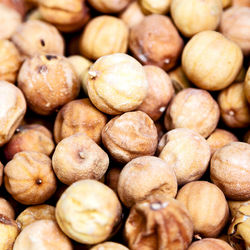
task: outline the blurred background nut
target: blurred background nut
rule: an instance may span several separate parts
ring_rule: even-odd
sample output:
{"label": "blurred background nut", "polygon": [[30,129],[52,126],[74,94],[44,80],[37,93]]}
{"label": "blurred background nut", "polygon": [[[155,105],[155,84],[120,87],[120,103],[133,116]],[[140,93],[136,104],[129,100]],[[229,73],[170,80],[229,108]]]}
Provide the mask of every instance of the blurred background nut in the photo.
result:
{"label": "blurred background nut", "polygon": [[102,0],[88,0],[89,4],[97,10],[103,13],[117,13],[124,9],[131,1],[132,0],[108,0],[110,1]]}
{"label": "blurred background nut", "polygon": [[26,0],[0,0],[0,3],[2,3],[15,10],[20,13],[22,17],[24,17],[26,13],[24,12],[26,12],[25,3]]}
{"label": "blurred background nut", "polygon": [[250,130],[248,130],[246,134],[244,136],[244,142],[249,143],[250,145]]}
{"label": "blurred background nut", "polygon": [[232,5],[232,1],[234,0],[222,0],[223,9],[224,9],[231,6]]}
{"label": "blurred background nut", "polygon": [[249,66],[247,73],[246,72],[246,77],[244,83],[244,92],[248,102],[250,105],[250,68]]}
{"label": "blurred background nut", "polygon": [[146,17],[138,24],[132,27],[131,29],[129,41],[129,47],[133,55],[143,64],[149,64],[158,66],[162,68],[167,71],[174,67],[181,53],[183,46],[183,41],[175,27],[172,22],[168,17],[161,15],[154,14]]}
{"label": "blurred background nut", "polygon": [[144,13],[148,15],[149,14],[166,14],[169,10],[171,2],[171,0],[139,0],[140,5]]}
{"label": "blurred background nut", "polygon": [[93,19],[89,22],[85,28],[80,41],[80,50],[83,55],[84,56],[90,59],[96,60],[100,57],[111,54],[116,53],[124,53],[127,51],[128,41],[128,37],[129,33],[128,28],[124,22],[120,19],[116,17],[110,16],[104,15],[106,16],[99,16]]}
{"label": "blurred background nut", "polygon": [[219,250],[217,249],[226,250],[233,250],[233,249],[229,244],[224,241],[219,239],[209,238],[205,238],[198,241],[193,242],[189,247],[188,250]]}
{"label": "blurred background nut", "polygon": [[4,175],[5,187],[15,200],[23,204],[28,205],[32,205],[39,204],[44,202],[52,196],[56,189],[56,179],[52,169],[51,161],[49,157],[41,153],[29,151],[24,151],[16,154],[12,160],[8,162],[4,169]]}
{"label": "blurred background nut", "polygon": [[157,130],[153,122],[149,116],[143,112],[139,111],[133,112],[128,112],[120,116],[116,116],[107,123],[102,131],[102,141],[104,145],[108,150],[111,155],[116,161],[126,163],[135,158],[141,156],[150,155],[154,155],[157,146],[158,138]]}
{"label": "blurred background nut", "polygon": [[216,151],[211,160],[210,173],[210,177],[213,183],[217,185],[224,193],[227,198],[235,200],[245,200],[250,199],[250,145],[246,143],[240,142],[233,142]]}
{"label": "blurred background nut", "polygon": [[99,244],[91,248],[90,250],[129,250],[128,248],[120,244],[113,242],[106,242]]}
{"label": "blurred background nut", "polygon": [[10,140],[10,139],[21,122],[25,114],[26,110],[26,102],[24,96],[20,90],[20,89],[6,81],[0,81],[0,146],[1,146]]}
{"label": "blurred background nut", "polygon": [[88,90],[88,94],[91,101],[98,109],[105,113],[114,115],[133,110],[137,108],[143,101],[146,96],[148,88],[148,85],[144,69],[140,63],[132,57],[126,54],[117,53],[99,58],[91,67],[88,73],[88,82],[87,86]]}
{"label": "blurred background nut", "polygon": [[5,199],[1,197],[0,198],[0,214],[5,216],[9,218],[14,220],[15,218],[15,212],[11,204]]}
{"label": "blurred background nut", "polygon": [[71,238],[83,244],[96,244],[105,240],[109,237],[119,224],[121,219],[122,207],[115,193],[107,186],[95,180],[84,180],[73,183],[63,194],[56,205],[56,219],[61,229]]}
{"label": "blurred background nut", "polygon": [[204,31],[197,34],[190,40],[189,40],[184,49],[182,56],[182,66],[185,73],[190,81],[200,88],[213,91],[216,90],[220,90],[230,85],[234,80],[238,74],[241,68],[243,59],[243,55],[241,50],[239,46],[233,42],[227,39],[221,34],[217,32],[213,31]]}
{"label": "blurred background nut", "polygon": [[188,128],[193,130],[199,133],[204,137],[208,137],[212,133],[216,127],[219,120],[220,113],[218,104],[207,91],[200,89],[188,88],[179,92],[172,100],[166,112],[164,122],[166,129],[169,130],[176,128]]}
{"label": "blurred background nut", "polygon": [[47,115],[53,112],[61,106],[72,100],[77,97],[80,87],[80,83],[71,63],[64,57],[57,55],[38,55],[33,57],[26,60],[22,66],[19,73],[18,78],[18,86],[23,92],[26,98],[30,108],[38,114]]}
{"label": "blurred background nut", "polygon": [[107,171],[105,180],[105,184],[109,187],[116,193],[117,193],[118,183],[120,174],[122,169],[119,167],[112,167]]}

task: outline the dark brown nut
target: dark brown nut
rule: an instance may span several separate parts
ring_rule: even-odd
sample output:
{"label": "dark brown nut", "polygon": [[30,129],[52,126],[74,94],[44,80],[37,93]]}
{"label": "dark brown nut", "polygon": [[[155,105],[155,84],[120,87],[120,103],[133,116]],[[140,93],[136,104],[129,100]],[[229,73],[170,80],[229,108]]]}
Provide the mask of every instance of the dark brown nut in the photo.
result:
{"label": "dark brown nut", "polygon": [[92,6],[97,10],[103,13],[117,13],[123,10],[131,1],[132,0],[108,0],[110,1],[102,0],[88,0],[88,1],[91,5]]}
{"label": "dark brown nut", "polygon": [[154,155],[157,146],[158,138],[157,130],[153,122],[149,116],[143,112],[139,111],[133,112],[128,112],[120,116],[117,116],[109,121],[105,126],[102,132],[102,140],[104,145],[108,150],[114,159],[120,162],[126,163],[137,157],[141,156],[150,155]]}
{"label": "dark brown nut", "polygon": [[219,250],[217,249],[224,250],[233,250],[233,249],[229,244],[222,240],[211,238],[204,238],[204,239],[194,242],[189,246],[188,250]]}
{"label": "dark brown nut", "polygon": [[221,91],[218,97],[218,102],[220,109],[222,118],[226,125],[233,128],[239,128],[248,127],[250,124],[250,107],[249,109],[248,104],[244,91],[244,87],[243,83],[234,83],[225,89]]}
{"label": "dark brown nut", "polygon": [[203,137],[194,131],[189,129],[183,128],[178,128],[173,130],[172,130],[165,134],[159,143],[158,147],[159,157],[167,163],[167,165],[173,168],[175,172],[177,179],[178,185],[182,185],[187,183],[191,181],[200,179],[205,172],[208,166],[210,160],[211,154],[209,145]]}
{"label": "dark brown nut", "polygon": [[183,46],[183,41],[175,27],[172,22],[168,17],[161,15],[154,14],[146,17],[138,24],[132,27],[130,35],[129,43],[129,47],[135,57],[143,64],[150,64],[158,66],[162,68],[167,71],[174,67],[181,53]]}
{"label": "dark brown nut", "polygon": [[163,136],[166,132],[166,130],[164,124],[161,120],[159,122],[159,120],[155,122],[155,125],[157,129],[158,137],[158,142],[160,141]]}
{"label": "dark brown nut", "polygon": [[173,0],[139,0],[140,5],[144,13],[148,15],[151,14],[165,14],[169,11],[171,2]]}
{"label": "dark brown nut", "polygon": [[244,136],[244,142],[249,143],[250,145],[250,130],[248,130],[246,134]]}
{"label": "dark brown nut", "polygon": [[250,3],[249,0],[232,0],[232,1],[233,6],[243,6],[250,7]]}
{"label": "dark brown nut", "polygon": [[228,201],[229,209],[230,209],[230,213],[232,218],[235,217],[239,210],[241,206],[243,206],[250,205],[250,200],[248,201]]}
{"label": "dark brown nut", "polygon": [[121,170],[121,168],[119,167],[111,167],[108,171],[106,175],[106,177],[105,184],[111,188],[115,193],[117,193],[118,183]]}
{"label": "dark brown nut", "polygon": [[250,199],[250,145],[246,143],[240,142],[233,142],[216,151],[211,160],[210,172],[210,176],[213,183],[217,185],[223,192],[227,198],[235,200],[245,200]]}
{"label": "dark brown nut", "polygon": [[148,83],[148,88],[147,95],[142,103],[137,109],[138,110],[142,111],[149,115],[151,119],[155,121],[159,119],[162,115],[166,109],[167,106],[173,96],[174,92],[174,89],[171,80],[165,71],[160,68],[156,66],[146,65],[148,66],[144,66],[144,70],[145,70]]}
{"label": "dark brown nut", "polygon": [[49,156],[52,152],[54,150],[54,146],[55,146],[53,141],[51,132],[45,127],[41,125],[37,124],[33,124],[29,125],[26,125],[18,127],[15,134],[12,137],[9,142],[5,145],[4,149],[4,153],[6,158],[8,161],[12,159],[16,153],[23,151],[33,151],[42,153]]}
{"label": "dark brown nut", "polygon": [[187,249],[188,245],[191,243],[193,234],[193,225],[189,214],[185,207],[181,203],[174,199],[170,198],[156,198],[152,196],[151,197],[134,205],[130,211],[130,213],[125,225],[125,236],[128,242],[129,248],[132,250],[136,250],[140,249],[147,250],[157,249],[182,250]]}
{"label": "dark brown nut", "polygon": [[15,212],[13,208],[9,202],[3,198],[0,197],[0,214],[5,216],[9,218],[14,220],[15,218]]}
{"label": "dark brown nut", "polygon": [[194,233],[200,236],[205,237],[217,237],[226,224],[228,220],[229,214],[229,210],[227,202],[225,197],[222,191],[215,185],[211,183],[204,181],[195,181],[187,184],[182,187],[179,191],[177,195],[177,200],[183,203],[189,212],[193,222],[194,228]]}
{"label": "dark brown nut", "polygon": [[247,73],[246,72],[246,77],[244,83],[244,92],[248,102],[250,105],[250,68],[249,66]]}
{"label": "dark brown nut", "polygon": [[55,27],[47,23],[37,20],[28,20],[28,21],[20,25],[12,37],[12,40],[18,48],[22,54],[22,55],[26,56],[31,57],[38,54],[54,54],[63,55],[64,51],[64,43],[63,39],[61,35]]}
{"label": "dark brown nut", "polygon": [[39,248],[59,250],[61,249],[68,250],[73,250],[73,246],[69,239],[65,236],[58,226],[56,222],[52,220],[38,220],[29,225],[23,229],[16,239],[14,245],[13,250],[34,249],[39,249]]}
{"label": "dark brown nut", "polygon": [[70,62],[65,58],[61,56],[55,55],[39,55],[26,60],[22,66],[19,73],[18,78],[18,87],[23,91],[28,103],[30,108],[38,114],[47,115],[53,112],[61,106],[76,98],[79,92],[80,88],[80,83],[78,78]]}
{"label": "dark brown nut", "polygon": [[128,248],[120,244],[113,242],[106,242],[99,244],[91,248],[90,250],[129,250]]}
{"label": "dark brown nut", "polygon": [[25,5],[24,1],[26,0],[0,0],[0,3],[2,3],[15,10],[20,13],[23,18],[25,16],[26,8],[25,10]]}
{"label": "dark brown nut", "polygon": [[4,175],[5,187],[15,200],[23,204],[28,205],[32,205],[39,204],[44,202],[52,196],[56,189],[56,178],[53,171],[51,161],[49,157],[41,153],[28,151],[22,151],[24,152],[17,153],[12,160],[8,162],[4,169]]}
{"label": "dark brown nut", "polygon": [[211,155],[213,155],[216,151],[217,150],[230,143],[236,141],[238,141],[237,137],[235,135],[228,131],[223,129],[215,129],[215,130],[207,139],[207,141],[210,147],[211,151]]}
{"label": "dark brown nut", "polygon": [[26,110],[26,102],[23,94],[20,90],[20,89],[6,81],[0,81],[0,146],[1,146],[10,140],[10,139],[21,122],[25,114]]}
{"label": "dark brown nut", "polygon": [[170,130],[176,128],[188,128],[193,130],[197,132],[206,138],[213,132],[216,127],[219,120],[220,113],[218,104],[216,102],[208,92],[204,90],[191,88],[187,88],[179,92],[172,100],[166,112],[165,117],[164,123],[167,130]]}
{"label": "dark brown nut", "polygon": [[56,143],[58,143],[63,139],[72,135],[79,132],[83,132],[84,133],[97,143],[100,143],[101,139],[101,133],[103,128],[107,122],[107,116],[95,108],[87,97],[86,99],[75,100],[68,103],[61,109],[57,115],[54,126],[54,135]]}
{"label": "dark brown nut", "polygon": [[3,180],[3,173],[4,167],[0,161],[0,187],[1,187]]}

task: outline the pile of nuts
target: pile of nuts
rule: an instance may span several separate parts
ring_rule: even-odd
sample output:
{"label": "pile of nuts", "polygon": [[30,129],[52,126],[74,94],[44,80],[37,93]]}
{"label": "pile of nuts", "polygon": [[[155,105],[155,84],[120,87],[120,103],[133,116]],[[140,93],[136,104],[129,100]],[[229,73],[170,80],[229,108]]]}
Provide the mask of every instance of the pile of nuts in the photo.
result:
{"label": "pile of nuts", "polygon": [[250,249],[250,0],[0,0],[0,250],[86,250],[215,250]]}

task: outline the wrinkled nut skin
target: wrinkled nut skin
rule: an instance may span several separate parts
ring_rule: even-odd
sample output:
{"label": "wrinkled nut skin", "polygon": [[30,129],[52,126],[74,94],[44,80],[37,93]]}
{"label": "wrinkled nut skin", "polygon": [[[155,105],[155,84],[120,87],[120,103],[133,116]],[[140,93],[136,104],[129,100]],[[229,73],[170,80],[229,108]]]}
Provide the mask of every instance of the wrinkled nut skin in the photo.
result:
{"label": "wrinkled nut skin", "polygon": [[45,249],[58,249],[73,250],[73,246],[69,239],[65,236],[58,226],[56,222],[52,220],[38,220],[29,225],[23,229],[16,239],[14,245],[13,250],[34,249],[40,250]]}
{"label": "wrinkled nut skin", "polygon": [[116,53],[126,53],[128,45],[128,39],[129,31],[127,25],[120,19],[116,17],[104,15],[105,16],[99,16],[93,19],[89,22],[85,28],[80,41],[80,48],[81,54],[87,58],[95,60],[103,56]]}
{"label": "wrinkled nut skin", "polygon": [[102,0],[88,0],[89,4],[97,10],[103,13],[117,13],[123,10],[131,1],[132,0],[108,0],[110,1]]}
{"label": "wrinkled nut skin", "polygon": [[246,134],[244,136],[244,142],[248,143],[249,145],[250,143],[250,130],[248,130]]}
{"label": "wrinkled nut skin", "polygon": [[113,191],[105,185],[95,180],[83,180],[74,183],[65,191],[57,203],[56,208],[56,216],[57,222],[64,233],[76,241],[85,244],[97,244],[105,240],[110,237],[113,231],[120,224],[122,209],[121,205],[117,197]]}
{"label": "wrinkled nut skin", "polygon": [[217,185],[223,192],[227,198],[234,200],[246,200],[250,199],[250,195],[249,191],[250,187],[250,145],[246,143],[240,142],[233,142],[216,151],[211,160],[210,171],[210,177],[213,183]]}
{"label": "wrinkled nut skin", "polygon": [[174,89],[171,80],[166,72],[160,68],[156,66],[150,65],[143,66],[145,71],[148,83],[148,88],[147,95],[144,100],[143,103],[136,109],[142,111],[149,115],[151,119],[155,121],[159,119],[162,115],[166,109],[167,106],[174,94]]}
{"label": "wrinkled nut skin", "polygon": [[106,242],[99,244],[89,249],[92,250],[129,250],[128,248],[120,244],[113,242]]}
{"label": "wrinkled nut skin", "polygon": [[228,205],[230,210],[230,213],[232,218],[235,217],[239,210],[241,206],[243,206],[250,205],[250,200],[246,201],[228,201]]}
{"label": "wrinkled nut skin", "polygon": [[250,124],[250,110],[244,91],[244,87],[243,83],[235,83],[224,89],[220,92],[220,93],[218,97],[218,103],[220,108],[221,116],[226,125],[232,128],[241,128],[248,127]]}
{"label": "wrinkled nut skin", "polygon": [[139,0],[140,5],[144,13],[148,15],[151,14],[165,14],[169,11],[171,2],[171,0]]}
{"label": "wrinkled nut skin", "polygon": [[15,212],[13,208],[10,203],[6,200],[4,198],[0,197],[0,214],[5,216],[9,218],[14,220],[15,218]]}
{"label": "wrinkled nut skin", "polygon": [[0,147],[9,141],[10,139],[21,122],[26,112],[26,102],[23,94],[20,89],[6,81],[0,81]]}
{"label": "wrinkled nut skin", "polygon": [[88,85],[87,83],[88,94],[91,101],[100,111],[112,115],[120,114],[126,112],[136,109],[143,101],[147,94],[148,84],[143,66],[136,60],[127,54],[117,53],[110,55],[101,57],[92,65],[88,73]]}
{"label": "wrinkled nut skin", "polygon": [[189,214],[185,207],[179,202],[171,198],[160,198],[151,196],[151,197],[134,205],[131,210],[125,225],[125,237],[131,250],[138,250],[136,249],[145,250],[159,249],[180,250],[187,249],[188,245],[191,243],[193,234],[193,225]]}
{"label": "wrinkled nut skin", "polygon": [[231,84],[234,80],[238,74],[241,68],[243,60],[243,55],[241,50],[239,46],[226,38],[221,34],[217,32],[213,31],[204,31],[197,34],[189,40],[184,49],[182,55],[182,66],[185,73],[191,82],[200,88],[212,91],[219,90],[223,89]]}
{"label": "wrinkled nut skin", "polygon": [[99,144],[101,140],[101,133],[103,128],[107,122],[107,116],[94,107],[88,98],[83,99],[74,100],[66,104],[58,113],[55,121],[54,128],[54,137],[57,144],[63,139],[77,133],[82,132],[84,133],[92,139]]}
{"label": "wrinkled nut skin", "polygon": [[177,179],[178,185],[182,185],[187,183],[191,181],[200,179],[205,172],[208,166],[210,159],[211,153],[209,145],[203,137],[194,131],[189,129],[183,128],[178,128],[173,130],[172,130],[165,134],[159,143],[158,147],[159,157],[167,163],[167,165],[173,168],[175,172]]}
{"label": "wrinkled nut skin", "polygon": [[109,165],[109,158],[105,151],[100,147],[91,139],[84,133],[78,133],[73,135],[62,140],[57,146],[53,155],[52,159],[52,163],[54,171],[60,181],[65,184],[69,185],[79,180],[86,179],[93,179],[100,180],[104,175]]}
{"label": "wrinkled nut skin", "polygon": [[8,161],[12,159],[16,153],[23,151],[33,151],[42,153],[49,156],[52,152],[53,151],[55,146],[52,137],[52,133],[45,127],[41,125],[37,124],[29,124],[31,125],[27,125],[19,126],[16,131],[16,132],[12,137],[9,142],[5,145],[4,149],[4,153],[5,157]]}
{"label": "wrinkled nut skin", "polygon": [[246,77],[244,83],[244,92],[248,102],[250,105],[250,68],[249,66],[247,73],[246,72]]}
{"label": "wrinkled nut skin", "polygon": [[212,97],[209,92],[201,89],[188,88],[179,92],[172,100],[167,110],[165,115],[164,122],[166,129],[169,130],[176,128],[188,128],[193,130],[197,132],[206,138],[213,132],[216,127],[219,120],[220,114],[219,107],[215,100]]}
{"label": "wrinkled nut skin", "polygon": [[193,242],[189,247],[188,250],[219,250],[217,249],[224,250],[233,250],[233,249],[229,244],[222,240],[211,238],[205,238],[198,241]]}
{"label": "wrinkled nut skin", "polygon": [[162,15],[153,14],[146,17],[138,24],[132,27],[131,29],[129,41],[129,47],[134,56],[143,64],[147,64],[154,65],[158,66],[167,71],[174,67],[182,51],[183,45],[183,41],[174,25],[171,20],[167,17]]}
{"label": "wrinkled nut skin", "polygon": [[118,191],[119,197],[124,205],[128,207],[132,206],[137,202],[141,201],[151,195],[161,195],[165,197],[174,198],[177,193],[177,182],[176,178],[175,173],[172,167],[162,160],[156,157],[152,156],[143,156],[132,160],[123,168],[120,174],[118,184]]}
{"label": "wrinkled nut skin", "polygon": [[49,157],[41,153],[29,151],[24,151],[16,154],[12,160],[8,162],[4,169],[4,177],[5,187],[10,194],[11,194],[13,198],[22,204],[28,205],[32,205],[39,204],[44,202],[52,196],[56,189],[56,178],[53,172],[52,167],[51,161]]}
{"label": "wrinkled nut skin", "polygon": [[147,155],[154,155],[157,145],[158,141],[158,137],[157,130],[153,122],[149,116],[143,112],[139,111],[132,112],[128,112],[120,116],[116,116],[107,123],[102,131],[102,141],[104,145],[108,150],[111,155],[115,160],[119,162],[126,163],[137,157]]}
{"label": "wrinkled nut skin", "polygon": [[105,184],[108,186],[116,193],[117,193],[118,183],[121,170],[121,168],[119,167],[113,167],[109,170],[108,171],[106,175],[105,182]]}
{"label": "wrinkled nut skin", "polygon": [[193,222],[194,228],[194,233],[200,236],[205,237],[217,237],[226,224],[228,220],[229,214],[229,210],[227,202],[225,197],[222,191],[215,185],[211,183],[204,181],[195,181],[187,184],[182,187],[179,191],[176,199],[182,203],[186,207],[189,212]]}
{"label": "wrinkled nut skin", "polygon": [[23,64],[20,70],[18,77],[18,86],[23,92],[25,96],[30,108],[37,113],[43,115],[47,115],[52,113],[61,106],[76,98],[79,92],[80,88],[80,82],[73,68],[73,67],[67,59],[61,56],[57,55],[38,55],[26,60]]}
{"label": "wrinkled nut skin", "polygon": [[4,167],[0,161],[0,187],[1,187],[3,180],[3,175]]}

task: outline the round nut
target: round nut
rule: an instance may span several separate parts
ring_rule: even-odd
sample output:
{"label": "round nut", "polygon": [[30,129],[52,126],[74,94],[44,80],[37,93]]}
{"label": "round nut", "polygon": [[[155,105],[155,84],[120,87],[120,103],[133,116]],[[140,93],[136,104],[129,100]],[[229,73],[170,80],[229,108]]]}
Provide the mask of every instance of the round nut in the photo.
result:
{"label": "round nut", "polygon": [[140,0],[139,2],[144,13],[148,15],[149,14],[165,14],[169,11],[171,2],[171,0]]}
{"label": "round nut", "polygon": [[198,241],[193,242],[189,247],[188,250],[219,250],[217,249],[224,250],[233,250],[233,249],[229,244],[224,241],[219,239],[209,238],[205,238]]}
{"label": "round nut", "polygon": [[5,216],[9,218],[14,220],[15,218],[15,212],[13,208],[10,203],[6,200],[4,198],[0,197],[0,214]]}
{"label": "round nut", "polygon": [[131,1],[132,0],[108,0],[110,1],[102,0],[88,0],[88,1],[91,5],[92,6],[97,10],[103,13],[117,13],[124,9]]}
{"label": "round nut", "polygon": [[246,72],[246,77],[244,83],[244,92],[248,102],[250,105],[250,68],[249,66],[247,73]]}
{"label": "round nut", "polygon": [[106,242],[99,244],[91,248],[90,250],[129,250],[128,248],[120,244],[113,242]]}

